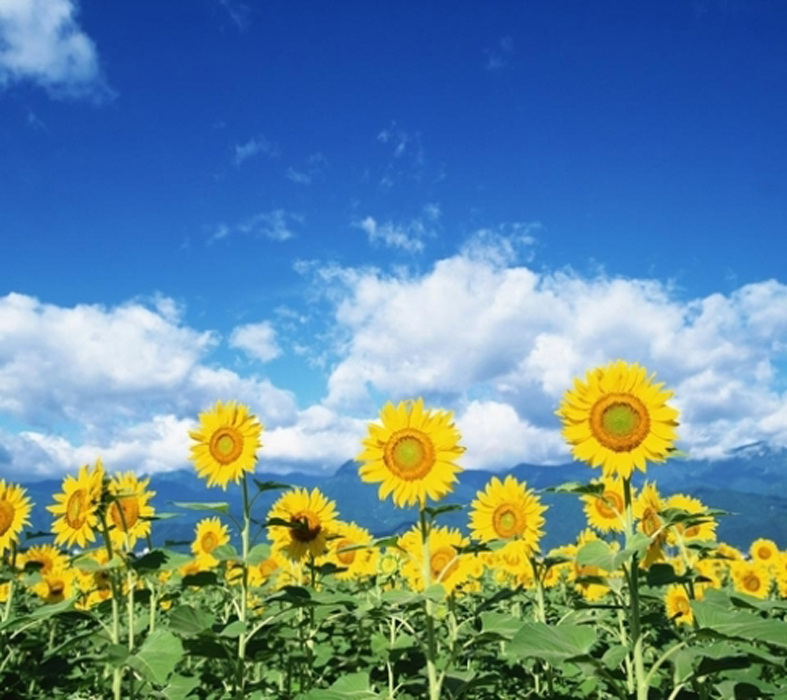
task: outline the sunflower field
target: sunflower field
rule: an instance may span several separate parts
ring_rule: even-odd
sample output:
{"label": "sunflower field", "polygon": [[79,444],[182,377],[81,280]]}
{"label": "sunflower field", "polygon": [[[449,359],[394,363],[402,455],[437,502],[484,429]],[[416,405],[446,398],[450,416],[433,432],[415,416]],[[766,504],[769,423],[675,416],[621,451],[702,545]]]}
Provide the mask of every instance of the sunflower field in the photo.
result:
{"label": "sunflower field", "polygon": [[[421,399],[386,404],[363,440],[357,458],[361,480],[370,484],[368,498],[391,499],[398,507],[418,506],[418,520],[401,536],[381,539],[354,523],[343,521],[334,503],[320,492],[256,478],[257,451],[262,449],[263,426],[246,406],[221,401],[200,416],[191,436],[191,460],[199,475],[222,492],[216,502],[175,502],[174,509],[204,512],[187,550],[150,547],[155,522],[176,513],[155,513],[148,481],[131,472],[108,474],[100,460],[66,476],[51,506],[51,533],[26,533],[32,504],[21,486],[0,481],[0,698],[221,698],[361,700],[572,698],[666,699],[787,698],[787,555],[765,533],[744,552],[716,539],[716,522],[723,514],[686,495],[658,492],[658,463],[677,458],[678,411],[668,404],[672,395],[640,366],[619,360],[589,371],[566,391],[556,413],[574,456],[593,468],[586,483],[572,482],[549,489],[582,500],[588,525],[573,542],[542,552],[546,508],[538,493],[513,477],[493,478],[477,494],[467,513],[467,533],[441,525],[441,515],[461,509],[449,497],[460,475],[461,437],[450,412],[426,407]],[[254,505],[266,491],[280,495],[266,513]],[[639,489],[631,482],[635,470],[649,477]],[[231,515],[230,502],[242,504],[241,517]],[[34,544],[43,534],[53,538],[52,544]]]}

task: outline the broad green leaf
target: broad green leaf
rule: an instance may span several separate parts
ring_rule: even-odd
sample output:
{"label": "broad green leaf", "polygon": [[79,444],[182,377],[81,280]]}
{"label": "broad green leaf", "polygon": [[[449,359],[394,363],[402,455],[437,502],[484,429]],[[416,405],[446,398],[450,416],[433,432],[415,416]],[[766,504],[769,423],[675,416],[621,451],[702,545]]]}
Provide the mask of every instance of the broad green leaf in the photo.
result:
{"label": "broad green leaf", "polygon": [[313,690],[304,696],[304,700],[379,700],[381,697],[378,693],[370,689],[369,672],[359,672],[340,677],[328,690]]}
{"label": "broad green leaf", "polygon": [[229,512],[229,503],[225,502],[170,502],[175,506],[188,510],[217,512],[220,513],[225,514]]}
{"label": "broad green leaf", "polygon": [[787,648],[787,623],[776,619],[767,619],[743,610],[728,610],[711,602],[703,601],[693,601],[691,605],[696,619],[701,628],[707,628],[713,633],[729,637],[741,638],[752,641],[766,642]]}
{"label": "broad green leaf", "polygon": [[480,614],[482,625],[481,634],[492,635],[499,639],[503,639],[510,641],[520,629],[522,622],[509,614],[494,612],[485,612]]}
{"label": "broad green leaf", "polygon": [[253,479],[254,483],[257,488],[259,493],[266,491],[272,490],[283,489],[288,489],[292,488],[291,485],[279,482],[273,481],[263,481],[256,479]]}
{"label": "broad green leaf", "polygon": [[181,641],[171,631],[160,628],[151,633],[145,640],[137,653],[130,656],[127,660],[128,665],[137,671],[150,683],[162,687],[174,670],[177,664],[183,656],[183,647]]}
{"label": "broad green leaf", "polygon": [[256,566],[258,565],[270,557],[270,545],[266,543],[260,543],[251,548],[251,549],[248,553],[246,560],[247,564],[251,566]]}
{"label": "broad green leaf", "polygon": [[557,486],[545,488],[543,492],[550,493],[569,493],[579,495],[598,495],[604,492],[604,485],[601,483],[566,482]]}
{"label": "broad green leaf", "polygon": [[163,690],[164,697],[168,700],[185,700],[191,691],[200,685],[200,679],[195,677],[173,674],[170,678],[168,684]]}
{"label": "broad green leaf", "polygon": [[234,561],[239,559],[239,555],[235,547],[230,544],[224,544],[216,547],[210,552],[211,556],[220,561]]}
{"label": "broad green leaf", "polygon": [[196,608],[189,605],[180,605],[169,613],[169,627],[174,631],[185,636],[193,636],[198,635],[211,628],[215,621],[215,617],[210,613],[200,608]]}
{"label": "broad green leaf", "polygon": [[440,515],[451,512],[459,511],[464,509],[464,506],[459,504],[445,504],[439,506],[429,507],[425,507],[424,511],[433,519]]}
{"label": "broad green leaf", "polygon": [[506,645],[506,655],[510,660],[531,657],[538,658],[553,664],[559,664],[572,658],[587,655],[597,639],[596,628],[586,625],[563,625],[553,626],[542,623],[524,623],[511,642]]}
{"label": "broad green leaf", "polygon": [[615,571],[614,562],[616,552],[613,551],[609,544],[601,540],[591,540],[583,545],[577,552],[576,557],[577,566],[590,566],[597,567],[605,571]]}

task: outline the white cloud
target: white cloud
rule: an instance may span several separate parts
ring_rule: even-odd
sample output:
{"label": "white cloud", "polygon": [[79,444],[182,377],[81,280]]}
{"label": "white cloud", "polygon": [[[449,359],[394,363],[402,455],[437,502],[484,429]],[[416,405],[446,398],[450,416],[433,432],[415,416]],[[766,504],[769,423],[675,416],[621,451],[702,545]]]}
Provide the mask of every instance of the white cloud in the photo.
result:
{"label": "white cloud", "polygon": [[31,81],[41,86],[54,96],[73,97],[89,97],[97,100],[110,97],[112,93],[103,80],[95,44],[81,28],[76,20],[77,4],[71,0],[3,0],[0,4],[0,86],[19,81]]}
{"label": "white cloud", "polygon": [[282,351],[276,340],[276,331],[270,322],[265,321],[260,323],[241,325],[232,330],[229,341],[230,346],[244,351],[248,356],[261,362],[267,362],[280,356]]}
{"label": "white cloud", "polygon": [[215,226],[207,241],[208,245],[224,239],[235,233],[270,239],[274,241],[282,242],[293,238],[297,235],[292,224],[303,223],[303,217],[299,214],[281,209],[277,209],[269,212],[263,212],[256,214],[233,225],[222,223]]}
{"label": "white cloud", "polygon": [[423,216],[412,219],[408,222],[397,224],[391,221],[379,223],[372,216],[368,216],[353,225],[366,233],[370,244],[397,249],[410,253],[418,253],[423,251],[425,246],[424,240],[437,235],[436,225],[441,215],[439,206],[431,202],[424,207]]}
{"label": "white cloud", "polygon": [[[232,371],[206,363],[218,340],[217,333],[192,329],[182,322],[180,306],[166,297],[156,297],[149,302],[134,301],[112,308],[86,304],[66,308],[44,303],[19,293],[0,298],[0,416],[26,427],[13,438],[0,436],[0,444],[13,455],[10,469],[54,471],[73,469],[75,460],[83,462],[103,454],[117,465],[147,465],[152,470],[186,465],[188,453],[179,449],[184,443],[182,427],[218,400],[237,400],[248,405],[269,425],[290,425],[297,417],[294,395],[255,375],[243,377]],[[33,453],[24,448],[35,445]]]}
{"label": "white cloud", "polygon": [[[674,404],[682,411],[681,444],[695,456],[717,457],[739,444],[761,440],[786,446],[785,397],[775,365],[787,355],[787,286],[773,280],[744,286],[727,296],[719,294],[683,301],[669,284],[654,280],[599,277],[586,280],[571,272],[542,274],[512,262],[512,249],[501,236],[482,236],[463,248],[461,254],[439,261],[427,274],[384,274],[376,270],[335,272],[321,283],[331,285],[340,344],[328,383],[327,405],[338,411],[372,412],[381,399],[397,400],[422,395],[435,404],[458,410],[479,400],[470,415],[478,418],[482,405],[492,410],[501,424],[514,426],[512,410],[518,419],[517,435],[538,436],[539,447],[524,445],[517,436],[510,441],[522,461],[537,452],[545,462],[565,458],[554,412],[564,391],[589,368],[619,357],[645,365],[675,392]],[[467,431],[483,425],[481,433],[467,433],[470,444],[492,444],[490,422],[463,419]]]}
{"label": "white cloud", "polygon": [[296,184],[307,185],[311,184],[315,178],[322,175],[327,164],[327,159],[320,153],[316,153],[309,156],[304,167],[297,169],[294,167],[290,166],[285,173],[285,177]]}

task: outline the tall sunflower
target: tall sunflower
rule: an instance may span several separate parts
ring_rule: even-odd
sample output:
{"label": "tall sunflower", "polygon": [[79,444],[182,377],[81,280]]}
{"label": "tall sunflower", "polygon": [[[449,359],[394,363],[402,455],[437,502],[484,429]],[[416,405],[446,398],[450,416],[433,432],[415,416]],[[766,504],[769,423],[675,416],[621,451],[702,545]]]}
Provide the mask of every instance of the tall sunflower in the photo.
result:
{"label": "tall sunflower", "polygon": [[283,552],[290,560],[301,561],[308,556],[317,557],[326,554],[328,537],[334,532],[337,523],[335,503],[325,497],[319,489],[315,487],[310,493],[304,487],[285,492],[273,505],[268,514],[268,519],[281,519],[291,525],[271,525],[268,530],[269,537],[273,540],[275,550]]}
{"label": "tall sunflower", "polygon": [[643,367],[618,360],[588,372],[584,381],[575,379],[573,388],[565,393],[557,413],[563,422],[563,435],[571,445],[575,458],[602,468],[604,475],[629,478],[634,468],[645,471],[647,461],[664,462],[673,450],[676,434],[678,411],[665,403],[673,394],[662,389],[663,383],[655,384]]}
{"label": "tall sunflower", "polygon": [[17,542],[23,527],[30,524],[29,516],[32,505],[26,495],[26,491],[21,486],[8,483],[0,478],[0,554],[10,547],[12,542]]}
{"label": "tall sunflower", "polygon": [[150,534],[151,525],[150,520],[154,515],[154,509],[148,502],[156,493],[148,490],[150,478],[140,480],[134,472],[117,473],[110,481],[108,488],[109,492],[113,498],[108,509],[108,518],[111,525],[110,535],[114,548],[132,550],[137,540],[145,537]]}
{"label": "tall sunflower", "polygon": [[512,475],[508,475],[503,482],[497,477],[492,477],[484,489],[478,492],[476,498],[471,504],[470,519],[471,534],[473,538],[485,542],[500,539],[518,543],[524,547],[524,556],[528,556],[537,550],[539,541],[543,534],[542,528],[545,522],[543,515],[546,509],[532,490],[528,489],[526,482],[519,482]]}
{"label": "tall sunflower", "polygon": [[359,474],[362,481],[370,483],[380,483],[378,498],[383,501],[390,494],[395,504],[400,507],[416,504],[424,506],[427,498],[438,500],[451,491],[457,474],[462,469],[453,461],[465,451],[459,444],[461,437],[452,420],[453,415],[450,411],[424,409],[423,399],[401,402],[396,406],[389,402],[383,408],[380,415],[382,426],[371,422],[368,427],[368,435],[363,441],[363,449],[355,459],[361,463]]}
{"label": "tall sunflower", "polygon": [[102,462],[99,458],[91,470],[87,464],[80,467],[77,477],[66,475],[62,483],[62,493],[54,494],[55,504],[47,507],[52,514],[60,516],[53,523],[52,528],[55,534],[55,544],[69,547],[75,544],[82,548],[95,539],[95,529],[98,524],[98,509],[101,503],[104,473]]}
{"label": "tall sunflower", "polygon": [[198,429],[189,433],[190,437],[195,441],[191,448],[191,458],[200,477],[206,478],[208,487],[217,485],[226,490],[229,480],[238,483],[244,473],[254,471],[256,460],[256,450],[261,447],[260,437],[263,427],[256,417],[250,413],[248,407],[232,402],[224,404],[219,400],[213,410],[201,413],[199,417],[200,423]]}

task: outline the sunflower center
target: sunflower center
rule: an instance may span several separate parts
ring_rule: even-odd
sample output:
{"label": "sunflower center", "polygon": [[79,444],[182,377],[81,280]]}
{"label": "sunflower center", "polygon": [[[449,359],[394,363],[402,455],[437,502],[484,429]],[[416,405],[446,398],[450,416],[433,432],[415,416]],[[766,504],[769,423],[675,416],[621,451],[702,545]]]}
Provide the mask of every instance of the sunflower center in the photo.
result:
{"label": "sunflower center", "polygon": [[9,502],[3,499],[0,503],[0,536],[4,535],[10,528],[14,520],[15,510],[13,505]]}
{"label": "sunflower center", "polygon": [[597,513],[604,519],[611,520],[617,519],[624,510],[625,506],[621,495],[613,491],[605,491],[601,497],[596,498],[595,505]]}
{"label": "sunflower center", "polygon": [[53,562],[52,558],[44,554],[39,554],[35,556],[28,559],[27,561],[31,563],[41,564],[40,573],[46,573],[52,570],[53,566]]}
{"label": "sunflower center", "polygon": [[[770,548],[766,547],[760,547],[758,550],[758,558],[762,560],[769,560],[772,556],[772,552]],[[0,524],[0,534],[4,533]],[[1,517],[0,520],[1,523]]]}
{"label": "sunflower center", "polygon": [[75,530],[80,529],[85,523],[87,519],[87,492],[83,489],[77,489],[71,495],[66,506],[65,518],[68,525]]}
{"label": "sunflower center", "polygon": [[409,428],[404,428],[393,433],[385,445],[383,457],[387,467],[393,474],[402,479],[409,481],[422,479],[430,472],[435,463],[435,448],[429,436],[420,430]]}
{"label": "sunflower center", "polygon": [[437,549],[430,557],[430,566],[433,579],[438,580],[446,580],[458,567],[456,552],[452,547],[444,546]]}
{"label": "sunflower center", "polygon": [[300,542],[308,543],[316,539],[321,530],[320,520],[316,513],[310,510],[304,510],[295,514],[291,517],[290,521],[295,527],[290,528],[291,537]]}
{"label": "sunflower center", "polygon": [[54,598],[59,598],[63,596],[65,588],[65,582],[61,579],[52,579],[47,582],[50,596]]}
{"label": "sunflower center", "polygon": [[525,527],[525,521],[524,514],[512,504],[504,503],[497,506],[493,514],[493,528],[498,537],[506,539],[521,535]]}
{"label": "sunflower center", "polygon": [[337,544],[337,557],[340,563],[346,566],[352,565],[356,555],[356,550],[346,551],[338,551],[345,547],[353,546],[355,543],[346,538],[341,540]]}
{"label": "sunflower center", "polygon": [[761,586],[761,582],[758,576],[750,572],[743,581],[744,587],[747,591],[752,592],[756,592],[760,590]]}
{"label": "sunflower center", "polygon": [[210,531],[203,534],[200,540],[200,545],[202,549],[205,553],[209,553],[218,546],[219,541],[216,533]]}
{"label": "sunflower center", "polygon": [[112,503],[109,511],[110,517],[116,528],[125,531],[131,530],[138,520],[139,516],[139,504],[136,496],[122,497]]}
{"label": "sunflower center", "polygon": [[661,522],[657,513],[651,508],[647,508],[642,515],[641,523],[643,532],[650,537],[654,536],[661,526]]}
{"label": "sunflower center", "polygon": [[210,438],[209,449],[211,456],[218,462],[223,465],[231,464],[241,456],[243,448],[243,437],[239,430],[232,426],[223,426],[215,431]]}
{"label": "sunflower center", "polygon": [[681,597],[676,601],[676,607],[678,611],[681,616],[688,616],[691,611],[689,603],[687,598]]}
{"label": "sunflower center", "polygon": [[649,414],[646,407],[640,399],[630,394],[624,393],[611,393],[603,396],[593,405],[590,414],[590,424],[593,435],[603,446],[616,452],[626,452],[631,451],[638,447],[649,434],[650,426]]}

